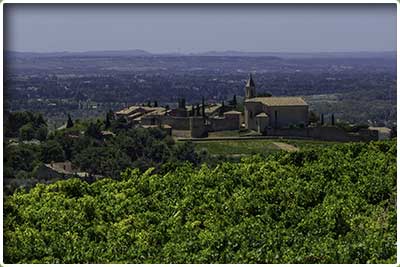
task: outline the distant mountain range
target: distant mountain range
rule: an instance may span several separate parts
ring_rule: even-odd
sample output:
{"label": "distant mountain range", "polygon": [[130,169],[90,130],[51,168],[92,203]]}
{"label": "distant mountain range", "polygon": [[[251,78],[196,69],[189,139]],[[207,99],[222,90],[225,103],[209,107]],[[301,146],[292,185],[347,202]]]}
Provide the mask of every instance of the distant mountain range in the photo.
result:
{"label": "distant mountain range", "polygon": [[5,51],[5,57],[23,57],[27,58],[32,57],[76,57],[74,56],[83,57],[135,57],[158,56],[193,56],[226,57],[268,57],[269,59],[292,58],[308,58],[312,57],[317,58],[346,57],[355,58],[391,57],[396,57],[396,51],[374,52],[317,52],[313,53],[293,52],[248,52],[228,50],[229,51],[212,51],[197,53],[151,53],[147,51],[138,49],[131,50],[110,50],[96,51],[74,52],[27,52]]}
{"label": "distant mountain range", "polygon": [[113,50],[95,51],[73,52],[27,52],[7,51],[5,52],[7,56],[11,56],[38,57],[53,57],[74,56],[78,56],[101,57],[107,57],[130,56],[152,56],[153,54],[143,50],[136,49],[134,50]]}

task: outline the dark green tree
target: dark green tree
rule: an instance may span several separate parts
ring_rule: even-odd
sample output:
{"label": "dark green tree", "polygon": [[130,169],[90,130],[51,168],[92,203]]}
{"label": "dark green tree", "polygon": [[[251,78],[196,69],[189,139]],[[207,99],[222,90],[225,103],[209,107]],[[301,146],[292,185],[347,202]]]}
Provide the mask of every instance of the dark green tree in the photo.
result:
{"label": "dark green tree", "polygon": [[48,134],[48,130],[46,125],[43,125],[38,128],[37,128],[35,136],[39,141],[45,141],[46,139]]}
{"label": "dark green tree", "polygon": [[114,120],[114,112],[111,110],[109,110],[106,115],[105,126],[104,125],[105,129],[109,129],[111,126],[111,121]]}
{"label": "dark green tree", "polygon": [[66,128],[71,128],[75,125],[74,124],[71,118],[70,114],[68,114],[68,118],[66,126]]}
{"label": "dark green tree", "polygon": [[101,124],[98,122],[95,123],[91,122],[90,123],[85,133],[86,135],[96,139],[100,139],[102,138],[101,129]]}
{"label": "dark green tree", "polygon": [[190,116],[195,116],[195,107],[192,103],[192,108],[190,114]]}
{"label": "dark green tree", "polygon": [[232,101],[232,106],[236,107],[237,105],[237,101],[236,94],[234,94]]}
{"label": "dark green tree", "polygon": [[314,111],[310,111],[309,113],[309,117],[308,119],[310,123],[317,123],[319,121],[319,117],[318,116]]}
{"label": "dark green tree", "polygon": [[29,141],[35,138],[35,130],[32,124],[33,123],[28,123],[24,125],[19,129],[19,136],[21,140],[24,140]]}
{"label": "dark green tree", "polygon": [[41,149],[41,161],[46,162],[44,163],[49,163],[53,161],[56,162],[61,162],[65,160],[65,153],[61,145],[57,141],[53,140],[50,140],[42,144]]}
{"label": "dark green tree", "polygon": [[119,177],[119,173],[126,168],[131,165],[131,161],[127,155],[117,148],[111,147],[90,147],[80,152],[73,160],[74,164],[78,165],[82,170],[87,171],[90,175],[99,174],[104,175],[112,177],[117,178]]}
{"label": "dark green tree", "polygon": [[202,116],[205,117],[205,99],[203,95],[202,100]]}

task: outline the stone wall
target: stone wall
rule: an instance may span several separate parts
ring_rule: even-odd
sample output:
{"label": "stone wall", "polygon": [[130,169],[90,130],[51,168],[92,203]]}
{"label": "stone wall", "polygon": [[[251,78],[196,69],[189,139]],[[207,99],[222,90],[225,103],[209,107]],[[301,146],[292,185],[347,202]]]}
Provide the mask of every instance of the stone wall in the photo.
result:
{"label": "stone wall", "polygon": [[[190,117],[185,117],[163,116],[146,116],[141,119],[141,125],[170,125],[173,130],[190,130]],[[209,119],[210,124],[207,128],[211,131],[237,130],[239,130],[240,126],[240,114],[236,115],[232,115],[224,117],[214,118]],[[193,117],[197,119],[201,119],[201,122],[205,120],[201,117]]]}
{"label": "stone wall", "polygon": [[285,136],[296,137],[309,138],[328,141],[367,141],[378,140],[378,134],[373,131],[365,129],[357,133],[348,133],[342,129],[337,127],[310,127],[308,128],[298,128],[290,129],[292,128],[271,129],[267,129],[266,135],[271,136]]}
{"label": "stone wall", "polygon": [[[263,111],[270,116],[270,127],[287,127],[291,125],[300,125],[298,124],[308,125],[308,106],[275,106],[271,107],[267,106],[263,106]],[[276,114],[277,118],[274,118]]]}
{"label": "stone wall", "polygon": [[173,129],[178,130],[189,130],[190,126],[189,117],[183,117],[163,116],[146,116],[141,119],[141,124],[144,125],[161,125],[165,124],[171,126]]}
{"label": "stone wall", "polygon": [[240,128],[240,116],[235,116],[237,117],[231,116],[233,117],[227,117],[211,118],[209,119],[210,123],[210,131],[218,131],[235,130],[239,130]]}
{"label": "stone wall", "polygon": [[303,137],[307,137],[311,138],[309,128],[300,129],[294,128],[296,129],[284,128],[276,129],[272,128],[268,128],[264,134],[270,136],[286,136]]}
{"label": "stone wall", "polygon": [[260,102],[245,102],[245,128],[253,130],[258,131],[257,119],[256,117],[258,113],[265,112],[269,117],[269,127],[278,128],[282,128],[287,127],[291,125],[300,125],[298,124],[308,125],[308,106],[270,106],[264,105]]}
{"label": "stone wall", "polygon": [[162,120],[164,125],[165,124],[169,125],[173,128],[171,129],[180,130],[189,130],[190,128],[190,118],[188,117],[180,117],[164,116]]}
{"label": "stone wall", "polygon": [[208,135],[208,128],[205,124],[204,118],[200,117],[190,117],[190,127],[191,137],[194,138],[200,138],[207,137]]}

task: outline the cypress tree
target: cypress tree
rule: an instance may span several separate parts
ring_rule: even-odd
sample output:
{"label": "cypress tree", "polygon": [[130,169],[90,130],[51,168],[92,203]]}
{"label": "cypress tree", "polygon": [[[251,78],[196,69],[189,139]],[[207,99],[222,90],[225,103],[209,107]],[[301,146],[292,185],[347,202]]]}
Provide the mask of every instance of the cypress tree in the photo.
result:
{"label": "cypress tree", "polygon": [[237,104],[237,102],[236,95],[235,93],[233,97],[232,104],[235,108]]}
{"label": "cypress tree", "polygon": [[195,116],[195,109],[194,105],[192,105],[192,109],[190,114],[192,115],[190,116]]}
{"label": "cypress tree", "polygon": [[74,126],[73,122],[71,118],[70,114],[68,114],[68,118],[66,126],[66,128],[70,128]]}
{"label": "cypress tree", "polygon": [[111,124],[111,116],[109,111],[106,115],[105,125],[105,129],[106,129],[110,128]]}
{"label": "cypress tree", "polygon": [[202,116],[205,117],[205,100],[203,95],[202,100]]}

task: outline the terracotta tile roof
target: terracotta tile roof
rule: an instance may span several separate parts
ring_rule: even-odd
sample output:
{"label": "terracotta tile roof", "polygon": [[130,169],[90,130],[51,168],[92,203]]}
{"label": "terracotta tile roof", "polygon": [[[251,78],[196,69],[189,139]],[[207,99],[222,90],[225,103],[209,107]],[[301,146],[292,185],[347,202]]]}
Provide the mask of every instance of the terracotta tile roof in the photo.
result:
{"label": "terracotta tile roof", "polygon": [[46,167],[52,169],[52,170],[61,174],[70,175],[76,175],[80,177],[87,177],[89,174],[85,172],[81,172],[80,170],[76,169],[74,169],[70,161],[66,161],[64,162],[53,162],[49,164],[44,164]]}
{"label": "terracotta tile roof", "polygon": [[117,115],[128,115],[140,113],[144,114],[146,113],[155,112],[162,113],[160,112],[165,112],[165,108],[163,107],[155,107],[137,106],[131,106],[129,107],[116,112]]}
{"label": "terracotta tile roof", "polygon": [[300,97],[256,97],[254,98],[248,99],[245,101],[246,103],[259,102],[263,103],[264,105],[271,106],[308,106],[308,104]]}
{"label": "terracotta tile roof", "polygon": [[220,104],[211,104],[213,105],[209,105],[205,107],[205,113],[208,114],[212,114],[218,110],[218,109],[222,107],[222,105]]}

